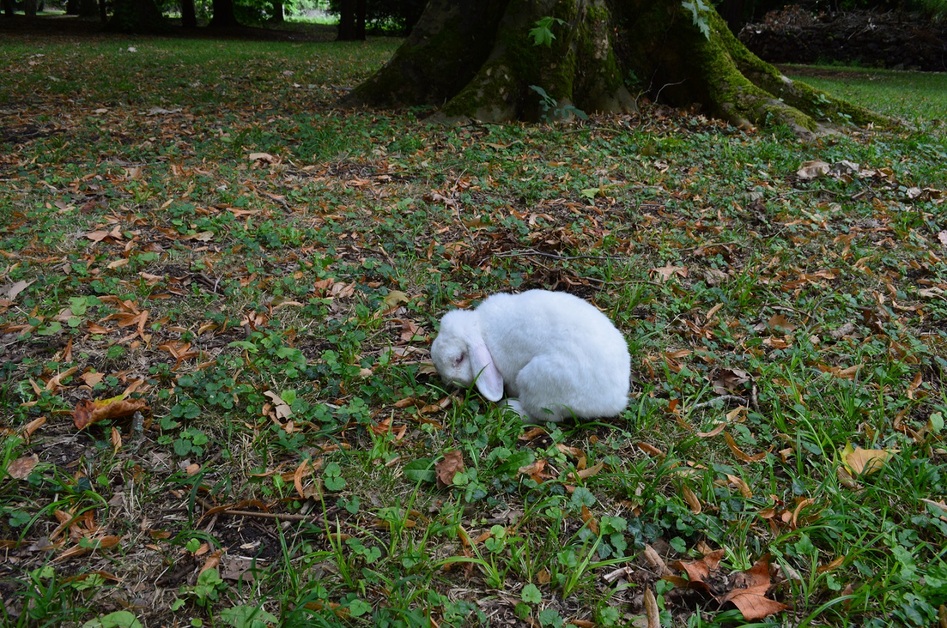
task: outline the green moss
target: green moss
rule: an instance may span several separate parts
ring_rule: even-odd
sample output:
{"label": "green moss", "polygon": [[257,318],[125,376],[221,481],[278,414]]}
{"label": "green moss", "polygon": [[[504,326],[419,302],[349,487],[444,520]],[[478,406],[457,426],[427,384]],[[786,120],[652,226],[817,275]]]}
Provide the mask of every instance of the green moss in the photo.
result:
{"label": "green moss", "polygon": [[[713,9],[704,14],[711,33],[709,40],[694,26],[691,15],[675,0],[652,1],[638,0],[488,0],[490,28],[480,23],[475,30],[482,36],[470,40],[471,27],[455,14],[467,10],[445,0],[436,4],[445,12],[409,39],[384,70],[353,92],[353,100],[389,104],[447,103],[442,110],[446,117],[471,116],[490,122],[516,118],[534,120],[541,116],[540,99],[529,87],[536,84],[558,102],[589,110],[633,109],[634,104],[622,82],[622,67],[630,68],[650,87],[652,95],[679,106],[701,103],[709,113],[741,126],[782,123],[804,136],[823,130],[819,123],[880,124],[884,118],[796,82],[787,81],[776,68],[760,60],[741,44]],[[528,33],[537,20],[548,15],[565,22],[554,28],[555,38],[549,47],[533,45]],[[621,36],[618,42],[611,41],[617,24]]]}

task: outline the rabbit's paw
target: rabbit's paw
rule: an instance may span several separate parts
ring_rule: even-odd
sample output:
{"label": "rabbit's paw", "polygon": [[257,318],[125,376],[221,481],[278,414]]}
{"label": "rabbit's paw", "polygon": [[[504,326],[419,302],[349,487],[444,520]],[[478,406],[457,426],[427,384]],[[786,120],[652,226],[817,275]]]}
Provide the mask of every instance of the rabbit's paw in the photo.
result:
{"label": "rabbit's paw", "polygon": [[521,404],[518,400],[514,399],[506,399],[501,405],[502,410],[510,410],[512,411],[525,420],[529,420],[528,419],[527,415]]}

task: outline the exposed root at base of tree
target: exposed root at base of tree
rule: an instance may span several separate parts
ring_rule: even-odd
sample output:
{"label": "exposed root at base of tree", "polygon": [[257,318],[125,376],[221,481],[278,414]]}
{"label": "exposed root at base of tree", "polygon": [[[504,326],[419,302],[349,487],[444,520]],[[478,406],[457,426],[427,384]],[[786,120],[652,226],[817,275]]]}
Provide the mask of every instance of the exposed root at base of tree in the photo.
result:
{"label": "exposed root at base of tree", "polygon": [[[588,112],[627,112],[636,108],[627,84],[637,83],[643,95],[677,106],[699,105],[709,114],[743,128],[785,125],[800,137],[809,138],[835,130],[847,124],[892,126],[896,122],[791,80],[747,50],[711,7],[697,16],[708,37],[676,0],[649,2],[642,0],[509,0],[471,5],[457,0],[432,0],[414,31],[386,66],[345,98],[346,104],[383,106],[422,105],[438,107],[438,118],[451,120],[471,118],[488,122],[562,117],[577,109]],[[552,37],[539,42],[529,33],[545,17]]]}

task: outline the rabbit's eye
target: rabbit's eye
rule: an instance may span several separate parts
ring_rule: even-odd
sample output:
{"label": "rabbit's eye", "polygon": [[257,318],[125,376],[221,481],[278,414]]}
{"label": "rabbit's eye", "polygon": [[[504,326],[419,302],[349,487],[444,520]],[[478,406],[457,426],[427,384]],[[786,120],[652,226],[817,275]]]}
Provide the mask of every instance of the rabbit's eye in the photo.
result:
{"label": "rabbit's eye", "polygon": [[453,366],[458,366],[463,362],[465,358],[465,354],[461,354],[456,358],[455,358],[453,362]]}

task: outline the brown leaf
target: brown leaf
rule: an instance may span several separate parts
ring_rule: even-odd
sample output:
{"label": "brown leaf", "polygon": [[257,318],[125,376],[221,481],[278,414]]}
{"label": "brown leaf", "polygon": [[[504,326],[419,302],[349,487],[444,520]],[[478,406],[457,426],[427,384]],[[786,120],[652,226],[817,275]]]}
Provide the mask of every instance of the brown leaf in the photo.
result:
{"label": "brown leaf", "polygon": [[735,587],[722,598],[718,598],[721,603],[729,601],[737,607],[747,621],[755,621],[785,610],[787,606],[779,602],[766,598],[765,595],[771,584],[769,572],[769,556],[763,556],[747,571],[737,574],[733,579]]}
{"label": "brown leaf", "polygon": [[524,431],[518,438],[518,440],[526,442],[532,441],[547,436],[547,431],[543,427],[535,426]]}
{"label": "brown leaf", "polygon": [[719,394],[727,394],[725,393],[736,391],[749,381],[750,377],[749,373],[740,369],[732,368],[723,368],[718,371],[712,383],[715,392]]}
{"label": "brown leaf", "polygon": [[825,565],[819,566],[817,569],[817,573],[823,573],[835,570],[843,564],[845,560],[845,556],[840,556]]}
{"label": "brown leaf", "polygon": [[686,278],[688,274],[687,268],[681,266],[665,265],[667,266],[649,269],[651,273],[655,274],[660,283],[665,283],[675,276]]}
{"label": "brown leaf", "polygon": [[557,444],[557,448],[559,451],[567,456],[574,458],[577,462],[576,468],[580,470],[586,468],[586,457],[585,452],[581,449],[576,447],[572,447],[562,444]]}
{"label": "brown leaf", "polygon": [[317,460],[313,461],[306,459],[300,463],[293,474],[293,480],[294,486],[300,498],[305,500],[311,497],[318,497],[319,493],[318,486],[305,486],[303,482],[304,478],[312,474],[322,466],[322,458],[318,458]]}
{"label": "brown leaf", "polygon": [[665,562],[654,548],[646,544],[644,550],[643,555],[645,559],[655,570],[661,577],[670,573],[670,571]]}
{"label": "brown leaf", "polygon": [[268,153],[262,152],[258,152],[254,153],[250,153],[247,158],[252,162],[263,162],[269,164],[276,162],[274,156]]}
{"label": "brown leaf", "polygon": [[538,459],[534,463],[519,468],[518,472],[523,475],[526,475],[538,483],[542,483],[548,476],[544,473],[546,465],[546,461],[543,459]]}
{"label": "brown leaf", "polygon": [[906,395],[908,399],[914,400],[916,392],[923,382],[923,378],[922,374],[919,370],[913,379],[911,383],[907,388]]}
{"label": "brown leaf", "polygon": [[777,314],[768,319],[768,327],[776,331],[787,333],[792,331],[795,329],[795,325],[788,320],[783,314]]}
{"label": "brown leaf", "polygon": [[700,514],[702,511],[702,506],[698,497],[688,486],[682,486],[682,496],[693,514]]}
{"label": "brown leaf", "polygon": [[733,438],[728,432],[723,434],[728,446],[736,457],[742,462],[754,462],[762,460],[767,456],[767,452],[763,452],[753,455],[747,454],[740,449]]}
{"label": "brown leaf", "polygon": [[0,288],[0,294],[11,301],[15,300],[16,296],[34,282],[32,281],[26,281],[20,280],[11,285]]}
{"label": "brown leaf", "polygon": [[28,443],[33,433],[46,423],[47,420],[45,416],[41,416],[27,424],[21,431],[22,436]]}
{"label": "brown leaf", "polygon": [[849,444],[843,451],[843,464],[855,475],[868,475],[876,472],[880,470],[891,456],[891,452],[886,450],[868,449],[856,448],[852,450]]}
{"label": "brown leaf", "polygon": [[728,423],[726,422],[720,422],[714,429],[708,432],[698,432],[694,433],[699,437],[704,438],[709,438],[715,436],[719,434],[727,427]]}
{"label": "brown leaf", "polygon": [[643,603],[647,620],[647,628],[661,628],[660,611],[654,594],[650,586],[646,586],[643,596]]}
{"label": "brown leaf", "polygon": [[700,559],[696,561],[674,561],[671,566],[685,571],[691,583],[704,583],[710,575],[712,571],[716,570],[725,553],[725,549],[718,549],[706,554]]}
{"label": "brown leaf", "polygon": [[574,475],[579,479],[583,480],[592,477],[600,472],[604,468],[604,463],[600,461],[591,467],[586,469],[578,470]]}
{"label": "brown leaf", "polygon": [[38,463],[39,459],[35,453],[27,456],[23,456],[11,462],[7,467],[7,472],[9,476],[15,479],[22,480],[27,478]]}
{"label": "brown leaf", "polygon": [[46,382],[45,389],[46,391],[55,393],[60,389],[62,380],[72,376],[79,368],[74,366],[56,375]]}
{"label": "brown leaf", "polygon": [[752,492],[747,483],[742,479],[736,476],[727,473],[727,478],[730,483],[731,484],[737,487],[742,496],[748,499],[753,497]]}
{"label": "brown leaf", "polygon": [[220,564],[222,550],[216,550],[207,556],[201,568],[199,573],[202,573],[210,569],[217,568]]}
{"label": "brown leaf", "polygon": [[730,592],[725,600],[734,604],[740,611],[746,621],[755,621],[780,612],[789,608],[784,604],[765,597],[765,592],[768,587],[758,587],[751,589],[736,589]]}
{"label": "brown leaf", "polygon": [[105,374],[98,372],[89,371],[84,373],[79,377],[85,384],[91,388],[101,382],[104,378]]}
{"label": "brown leaf", "polygon": [[666,454],[662,451],[656,447],[642,441],[636,443],[639,448],[646,453],[654,457],[664,458]]}
{"label": "brown leaf", "polygon": [[807,161],[802,164],[796,174],[799,179],[806,180],[814,179],[828,174],[831,168],[830,164],[820,160],[813,160],[811,161]]}
{"label": "brown leaf", "polygon": [[269,390],[264,392],[264,396],[268,397],[272,401],[272,405],[270,408],[270,412],[265,412],[272,418],[281,422],[293,415],[291,407],[275,392]]}
{"label": "brown leaf", "polygon": [[462,454],[459,450],[454,450],[446,453],[442,459],[435,465],[435,469],[439,485],[443,487],[452,486],[454,478],[456,474],[464,471],[465,467]]}
{"label": "brown leaf", "polygon": [[77,429],[82,430],[90,425],[104,420],[128,418],[136,412],[147,412],[149,408],[143,399],[125,399],[123,394],[119,396],[103,400],[84,400],[79,402],[73,412],[74,423]]}
{"label": "brown leaf", "polygon": [[110,434],[113,450],[113,452],[117,452],[121,449],[122,443],[122,439],[120,431],[112,425]]}
{"label": "brown leaf", "polygon": [[122,537],[111,535],[98,538],[86,540],[84,543],[75,545],[56,557],[55,561],[62,561],[85,555],[92,552],[117,546]]}
{"label": "brown leaf", "polygon": [[598,523],[597,520],[588,508],[583,503],[581,510],[581,517],[583,521],[588,527],[591,532],[597,535],[599,531]]}

